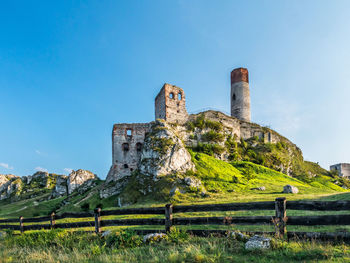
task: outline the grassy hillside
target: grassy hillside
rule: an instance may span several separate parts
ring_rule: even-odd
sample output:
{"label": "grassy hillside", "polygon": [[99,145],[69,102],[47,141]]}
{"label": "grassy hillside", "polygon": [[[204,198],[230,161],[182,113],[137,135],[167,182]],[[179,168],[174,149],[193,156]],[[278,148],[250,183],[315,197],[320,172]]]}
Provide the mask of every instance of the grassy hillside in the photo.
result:
{"label": "grassy hillside", "polygon": [[[310,199],[348,191],[332,183],[335,179],[325,175],[317,175],[308,183],[260,165],[245,161],[224,162],[206,154],[190,151],[196,170],[195,172],[189,172],[185,175],[174,174],[169,176],[165,176],[156,182],[137,173],[133,174],[121,195],[125,203],[135,206],[143,206],[162,205],[168,202],[180,204],[207,203],[223,203],[228,202],[273,200],[277,197],[286,196],[286,194],[282,194],[283,186],[289,184],[298,187],[300,193],[287,195],[288,199]],[[68,211],[85,211],[92,210],[98,206],[106,209],[118,206],[118,197],[114,196],[106,199],[99,199],[98,187],[81,194],[74,193],[69,199],[63,197],[50,200],[48,199],[49,193],[45,192],[41,195],[11,203],[5,200],[0,201],[0,217],[16,217],[21,215],[26,217],[47,215],[53,211],[60,213]],[[193,177],[200,180],[207,194],[203,197],[199,191],[180,184],[185,177]],[[170,195],[170,190],[179,183],[186,192]],[[253,190],[251,189],[264,186],[266,191]],[[150,185],[153,192],[146,193]]]}

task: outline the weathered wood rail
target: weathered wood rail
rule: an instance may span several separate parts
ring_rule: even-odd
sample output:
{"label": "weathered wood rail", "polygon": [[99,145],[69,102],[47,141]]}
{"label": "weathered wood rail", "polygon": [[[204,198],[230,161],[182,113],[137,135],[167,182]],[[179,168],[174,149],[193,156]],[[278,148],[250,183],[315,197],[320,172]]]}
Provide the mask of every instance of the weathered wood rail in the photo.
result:
{"label": "weathered wood rail", "polygon": [[[223,204],[196,205],[184,206],[174,206],[168,203],[165,207],[133,208],[110,210],[103,211],[99,208],[95,209],[94,212],[72,213],[64,213],[60,215],[53,213],[49,216],[30,218],[19,217],[19,219],[6,219],[0,220],[0,229],[8,229],[17,230],[22,233],[29,230],[53,229],[58,228],[80,228],[93,227],[96,233],[102,232],[102,227],[117,226],[135,226],[144,225],[165,226],[165,231],[169,231],[172,226],[191,225],[275,225],[275,235],[279,237],[285,236],[287,225],[304,226],[329,225],[350,225],[350,214],[342,215],[298,216],[286,216],[287,210],[334,211],[350,210],[350,201],[287,201],[284,197],[268,202],[231,203]],[[250,210],[275,210],[275,216],[235,216],[231,217],[227,216],[223,217],[174,217],[175,214],[182,213],[197,212],[248,211]],[[323,233],[301,232],[288,232],[288,236],[308,237],[312,236],[322,238],[330,237],[334,238],[338,236],[350,239],[350,234],[344,233]],[[114,216],[125,215],[164,215],[164,218],[147,218],[125,219],[101,219],[105,216]],[[69,219],[74,219],[76,218],[91,218],[91,221],[64,223],[56,223],[56,220]],[[203,235],[206,233],[220,233],[228,230],[188,230],[194,234]],[[138,232],[148,232],[156,230],[138,230]],[[43,223],[47,221],[47,224],[31,224],[34,223]]]}

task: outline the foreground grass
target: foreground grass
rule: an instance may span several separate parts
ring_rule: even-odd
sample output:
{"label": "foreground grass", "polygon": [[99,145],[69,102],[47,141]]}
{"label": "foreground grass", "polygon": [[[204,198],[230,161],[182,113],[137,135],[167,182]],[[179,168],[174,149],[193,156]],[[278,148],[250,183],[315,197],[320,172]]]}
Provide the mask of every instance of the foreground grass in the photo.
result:
{"label": "foreground grass", "polygon": [[350,258],[350,246],[343,244],[332,244],[312,242],[290,241],[275,241],[272,249],[265,251],[256,251],[252,252],[244,250],[244,242],[239,241],[224,237],[211,237],[207,238],[189,237],[158,242],[150,244],[138,243],[129,243],[124,239],[125,243],[109,244],[105,239],[93,234],[81,233],[74,233],[67,231],[49,231],[41,234],[25,234],[21,236],[10,236],[0,241],[0,263],[15,262],[126,262],[348,262]]}

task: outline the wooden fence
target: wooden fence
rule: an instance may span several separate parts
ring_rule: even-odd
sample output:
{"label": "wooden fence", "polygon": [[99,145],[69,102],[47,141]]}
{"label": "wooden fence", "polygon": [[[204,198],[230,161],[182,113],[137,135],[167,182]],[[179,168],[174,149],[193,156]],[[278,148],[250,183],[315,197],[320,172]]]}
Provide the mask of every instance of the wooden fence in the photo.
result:
{"label": "wooden fence", "polygon": [[[0,220],[0,229],[9,229],[18,230],[22,233],[28,230],[35,230],[61,228],[73,228],[94,227],[96,233],[101,233],[103,227],[114,226],[163,225],[165,232],[169,231],[172,226],[195,225],[264,225],[269,224],[275,226],[275,232],[264,232],[281,237],[285,235],[287,225],[300,226],[341,225],[350,225],[350,214],[344,215],[294,216],[286,216],[287,209],[296,210],[321,211],[335,211],[350,210],[350,201],[286,201],[286,197],[278,198],[274,201],[241,203],[212,204],[206,205],[175,206],[168,204],[164,207],[137,208],[110,210],[103,211],[98,207],[94,212],[74,213],[65,213],[61,215],[56,215],[53,213],[49,216],[43,217],[29,218],[19,217],[19,219],[10,219]],[[251,210],[275,210],[275,216],[261,216],[207,217],[174,217],[176,213],[227,211],[248,211]],[[344,233],[325,233],[303,232],[288,232],[288,237],[293,236],[330,239],[335,239],[340,238],[344,240],[350,240],[350,234]],[[164,215],[164,218],[152,218],[102,220],[102,217],[113,215]],[[65,223],[56,223],[56,219],[89,218],[93,219],[92,221]],[[199,235],[213,233],[223,233],[228,230],[188,230],[194,234]],[[159,230],[138,230],[144,233],[151,232],[159,232]],[[38,223],[49,222],[46,224],[33,224],[31,223]]]}

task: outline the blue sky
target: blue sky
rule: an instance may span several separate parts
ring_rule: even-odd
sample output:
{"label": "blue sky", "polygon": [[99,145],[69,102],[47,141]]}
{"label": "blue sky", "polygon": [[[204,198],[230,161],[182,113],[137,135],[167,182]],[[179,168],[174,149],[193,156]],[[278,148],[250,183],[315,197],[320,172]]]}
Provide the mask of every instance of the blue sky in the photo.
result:
{"label": "blue sky", "polygon": [[23,175],[33,174],[37,170],[46,170],[65,175],[69,169],[89,169],[104,179],[111,164],[111,140],[112,124],[120,122],[148,122],[154,120],[154,99],[165,81],[185,89],[188,112],[194,112],[209,106],[229,113],[229,98],[230,90],[229,73],[234,68],[242,66],[249,69],[253,122],[268,125],[293,141],[303,150],[305,159],[318,162],[324,167],[340,162],[350,162],[349,116],[350,110],[350,17],[350,1],[279,1],[195,1],[166,1],[162,0],[126,1],[7,1],[1,3],[0,18],[0,173]]}

